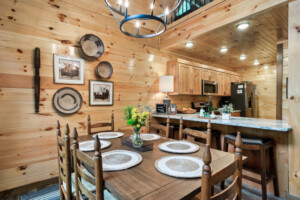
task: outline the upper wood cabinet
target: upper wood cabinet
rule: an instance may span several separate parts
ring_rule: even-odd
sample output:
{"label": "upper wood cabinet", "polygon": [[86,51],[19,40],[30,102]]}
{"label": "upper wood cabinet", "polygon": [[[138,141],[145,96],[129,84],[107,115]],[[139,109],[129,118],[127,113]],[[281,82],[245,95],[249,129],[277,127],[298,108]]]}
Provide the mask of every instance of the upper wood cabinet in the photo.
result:
{"label": "upper wood cabinet", "polygon": [[179,82],[178,93],[181,94],[191,94],[191,81],[189,77],[190,77],[190,66],[185,65],[181,64],[179,66]]}
{"label": "upper wood cabinet", "polygon": [[212,70],[206,69],[202,69],[202,80],[217,81],[217,72]]}
{"label": "upper wood cabinet", "polygon": [[224,85],[224,87],[223,94],[224,92],[223,96],[231,96],[231,75],[229,74],[224,73],[224,83],[223,81]]}
{"label": "upper wood cabinet", "polygon": [[218,89],[218,95],[221,96],[225,95],[224,92],[224,73],[220,72],[218,72],[217,75]]}
{"label": "upper wood cabinet", "polygon": [[169,75],[173,75],[174,77],[174,92],[169,94],[177,95],[176,94],[202,95],[202,91],[201,87],[202,85],[201,81],[202,73],[202,69],[200,68],[187,65],[171,61],[168,62],[167,73]]}
{"label": "upper wood cabinet", "polygon": [[217,81],[218,83],[218,96],[231,96],[231,82],[238,82],[242,80],[236,73],[221,69],[217,69],[209,70],[209,66],[182,60],[178,59],[179,60],[174,60],[168,61],[167,70],[167,74],[174,76],[174,92],[169,94],[177,95],[181,94],[190,95],[202,95],[202,80]]}

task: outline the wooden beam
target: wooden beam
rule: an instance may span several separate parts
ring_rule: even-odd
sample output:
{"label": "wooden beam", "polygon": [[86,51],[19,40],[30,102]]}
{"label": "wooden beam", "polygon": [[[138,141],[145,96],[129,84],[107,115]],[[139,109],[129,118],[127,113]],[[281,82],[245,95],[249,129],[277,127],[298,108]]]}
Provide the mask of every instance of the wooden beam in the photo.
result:
{"label": "wooden beam", "polygon": [[299,125],[300,117],[300,81],[299,77],[300,69],[300,10],[300,0],[294,0],[289,3],[289,31],[288,39],[289,37],[288,46],[288,63],[289,85],[289,120],[293,128],[293,132],[289,134],[289,193],[296,196],[300,196],[300,159],[299,155],[300,149],[300,123]]}
{"label": "wooden beam", "polygon": [[279,44],[278,46],[277,44],[277,81],[276,88],[277,86],[276,93],[276,119],[281,120],[282,120],[282,94],[283,76],[283,44]]}
{"label": "wooden beam", "polygon": [[[174,26],[168,29],[161,37],[161,41],[160,48],[165,49],[169,48],[175,45],[180,42],[185,41],[191,40],[199,35],[203,34],[220,27],[231,23],[244,18],[248,16],[253,15],[265,10],[288,2],[288,0],[228,0],[222,1],[218,0],[219,4],[215,5],[209,9],[199,13],[198,15],[194,15],[190,18],[185,21]],[[172,24],[169,25],[172,26]]]}

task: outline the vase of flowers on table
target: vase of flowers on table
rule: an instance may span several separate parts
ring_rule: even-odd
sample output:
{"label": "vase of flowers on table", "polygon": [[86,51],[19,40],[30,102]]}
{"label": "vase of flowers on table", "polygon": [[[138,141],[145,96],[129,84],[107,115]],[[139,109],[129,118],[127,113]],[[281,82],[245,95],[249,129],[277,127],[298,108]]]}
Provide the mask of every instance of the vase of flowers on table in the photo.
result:
{"label": "vase of flowers on table", "polygon": [[222,113],[222,119],[226,120],[230,120],[231,118],[231,113],[233,112],[233,108],[232,104],[228,104],[230,105],[225,105],[221,108],[218,109],[218,111]]}
{"label": "vase of flowers on table", "polygon": [[140,147],[143,145],[143,141],[140,134],[140,130],[142,127],[147,125],[147,119],[149,116],[149,112],[147,111],[139,111],[138,108],[136,108],[130,105],[131,106],[126,106],[124,109],[124,119],[127,120],[127,125],[131,125],[133,127],[134,133],[132,139],[132,145],[135,147]]}

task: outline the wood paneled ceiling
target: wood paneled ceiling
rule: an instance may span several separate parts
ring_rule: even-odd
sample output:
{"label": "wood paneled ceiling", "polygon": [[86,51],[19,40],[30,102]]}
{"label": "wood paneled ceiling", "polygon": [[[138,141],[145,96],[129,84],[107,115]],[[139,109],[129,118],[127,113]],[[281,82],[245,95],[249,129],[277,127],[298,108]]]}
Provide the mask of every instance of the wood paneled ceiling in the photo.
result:
{"label": "wood paneled ceiling", "polygon": [[[288,9],[287,5],[277,7],[259,14],[246,18],[212,31],[206,34],[200,36],[192,40],[195,45],[191,48],[186,48],[184,43],[179,43],[175,46],[167,50],[182,55],[198,59],[210,63],[232,68],[247,67],[254,67],[253,63],[255,59],[259,60],[260,65],[276,63],[277,49],[277,42],[284,39],[287,39],[288,35]],[[236,25],[243,21],[248,21],[252,24],[245,30],[237,30]],[[220,53],[220,48],[227,45],[228,49],[227,53]],[[248,57],[243,61],[239,60],[240,54],[244,54]]]}

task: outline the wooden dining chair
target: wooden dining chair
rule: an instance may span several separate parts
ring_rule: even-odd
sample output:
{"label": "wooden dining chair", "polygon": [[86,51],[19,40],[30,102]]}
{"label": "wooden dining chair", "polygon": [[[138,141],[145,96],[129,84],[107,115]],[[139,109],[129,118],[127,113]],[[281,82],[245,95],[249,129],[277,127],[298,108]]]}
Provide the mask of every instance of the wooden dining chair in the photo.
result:
{"label": "wooden dining chair", "polygon": [[168,116],[166,125],[161,124],[157,123],[151,123],[150,117],[149,115],[148,122],[148,132],[151,133],[153,129],[154,131],[154,132],[158,133],[163,132],[165,132],[165,136],[166,138],[170,138],[170,131],[171,133],[170,128],[171,130],[170,124],[170,120]]}
{"label": "wooden dining chair", "polygon": [[[232,195],[234,200],[242,200],[241,194],[242,195],[241,189],[242,183],[242,150],[241,148],[242,144],[241,135],[239,131],[238,134],[235,145],[236,145],[235,153],[235,157],[234,161],[220,170],[212,173],[211,165],[211,156],[210,147],[207,143],[206,145],[203,157],[203,161],[204,163],[202,175],[201,186],[201,200],[223,200],[228,198]],[[222,181],[233,175],[233,182],[224,190],[212,196],[211,193],[211,186]]]}
{"label": "wooden dining chair", "polygon": [[58,175],[59,180],[60,200],[64,199],[71,200],[73,196],[72,197],[71,174],[71,160],[70,141],[69,132],[70,132],[68,124],[66,124],[65,136],[64,138],[61,136],[60,125],[59,121],[57,121],[57,141],[58,161],[58,166],[59,170]]}
{"label": "wooden dining chair", "polygon": [[[114,114],[112,110],[111,118],[111,122],[103,122],[92,124],[91,125],[91,120],[90,115],[88,115],[87,124],[87,131],[88,135],[97,133],[100,131],[96,132],[98,131],[95,132],[92,132],[92,129],[97,128],[106,128],[107,126],[108,130],[107,128],[107,131],[114,131]],[[110,128],[109,129],[108,127],[112,127]]]}
{"label": "wooden dining chair", "polygon": [[[73,135],[73,143],[72,147],[73,153],[74,171],[75,177],[76,199],[79,200],[85,199],[96,200],[114,200],[115,198],[106,190],[104,190],[103,170],[102,167],[101,144],[97,134],[95,137],[94,149],[95,151],[93,158],[83,152],[79,150],[78,139],[78,134],[76,128],[74,128]],[[93,191],[86,185],[94,185],[94,191]]]}
{"label": "wooden dining chair", "polygon": [[188,140],[195,141],[195,139],[205,140],[207,145],[208,144],[209,144],[211,148],[212,144],[212,137],[215,138],[216,144],[217,149],[221,150],[221,141],[220,132],[216,130],[212,130],[211,127],[211,122],[209,119],[207,125],[207,129],[200,128],[196,127],[188,128],[183,129],[183,121],[181,117],[180,122],[180,130],[181,128],[180,135],[180,140],[184,138],[185,138]]}

